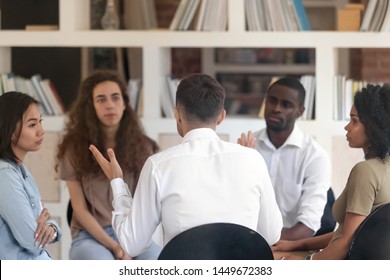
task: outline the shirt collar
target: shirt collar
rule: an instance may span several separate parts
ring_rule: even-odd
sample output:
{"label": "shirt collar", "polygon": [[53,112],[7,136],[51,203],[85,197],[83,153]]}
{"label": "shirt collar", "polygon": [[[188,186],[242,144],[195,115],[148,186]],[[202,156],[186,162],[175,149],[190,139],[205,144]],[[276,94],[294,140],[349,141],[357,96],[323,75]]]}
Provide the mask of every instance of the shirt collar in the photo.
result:
{"label": "shirt collar", "polygon": [[213,129],[209,128],[196,128],[198,129],[193,129],[186,133],[184,137],[183,138],[182,143],[201,138],[219,138],[215,131]]}
{"label": "shirt collar", "polygon": [[[293,130],[285,142],[280,148],[287,146],[295,146],[299,148],[301,148],[303,145],[304,138],[304,134],[302,130],[296,125],[295,125]],[[259,137],[259,141],[261,141],[270,146],[274,147],[269,138],[266,129],[264,129],[260,132]]]}

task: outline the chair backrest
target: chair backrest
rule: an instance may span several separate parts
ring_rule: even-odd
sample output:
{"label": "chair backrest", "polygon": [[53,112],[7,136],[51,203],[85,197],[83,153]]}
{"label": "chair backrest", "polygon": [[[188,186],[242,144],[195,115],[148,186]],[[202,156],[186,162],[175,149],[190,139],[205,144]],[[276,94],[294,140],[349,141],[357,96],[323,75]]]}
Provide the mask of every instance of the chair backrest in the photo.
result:
{"label": "chair backrest", "polygon": [[332,188],[329,188],[327,194],[327,202],[325,206],[323,215],[321,219],[321,226],[319,230],[315,233],[315,237],[330,232],[334,231],[334,230],[336,226],[336,222],[333,216],[332,212],[332,208],[335,201],[335,196],[333,191]]}
{"label": "chair backrest", "polygon": [[70,227],[73,214],[73,210],[72,205],[70,200],[69,200],[67,208],[67,220],[69,227]]}
{"label": "chair backrest", "polygon": [[381,206],[367,216],[355,232],[353,240],[346,259],[351,260],[390,260],[390,203]]}
{"label": "chair backrest", "polygon": [[213,223],[198,226],[187,230],[179,234],[166,244],[159,256],[158,260],[256,260],[274,260],[272,250],[266,241],[259,233],[241,225],[226,223]]}

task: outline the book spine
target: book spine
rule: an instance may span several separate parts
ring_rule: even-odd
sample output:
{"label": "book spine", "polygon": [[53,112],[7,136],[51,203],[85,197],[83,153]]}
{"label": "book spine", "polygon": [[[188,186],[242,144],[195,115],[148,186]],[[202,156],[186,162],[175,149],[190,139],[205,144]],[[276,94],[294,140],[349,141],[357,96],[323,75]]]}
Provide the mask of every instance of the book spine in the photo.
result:
{"label": "book spine", "polygon": [[302,0],[294,0],[294,5],[298,20],[298,21],[300,28],[301,31],[307,31],[311,30],[310,24],[308,20],[307,14],[303,4]]}

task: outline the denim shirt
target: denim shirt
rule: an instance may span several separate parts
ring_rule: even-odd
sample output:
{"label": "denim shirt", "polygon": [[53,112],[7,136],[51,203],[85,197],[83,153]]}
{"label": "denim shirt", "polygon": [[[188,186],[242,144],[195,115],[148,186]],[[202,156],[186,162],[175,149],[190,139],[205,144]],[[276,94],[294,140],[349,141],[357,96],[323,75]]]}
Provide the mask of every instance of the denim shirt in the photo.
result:
{"label": "denim shirt", "polygon": [[[9,259],[13,260],[20,259],[37,259],[41,260],[48,259],[52,259],[48,252],[44,248],[40,248],[36,245],[34,236],[37,225],[37,221],[42,209],[41,199],[39,191],[35,181],[25,165],[20,165],[6,161],[0,159],[0,259],[4,260]],[[61,236],[61,232],[57,223],[53,220],[49,220],[46,224],[51,224],[55,226],[58,234],[55,242],[59,240]]]}

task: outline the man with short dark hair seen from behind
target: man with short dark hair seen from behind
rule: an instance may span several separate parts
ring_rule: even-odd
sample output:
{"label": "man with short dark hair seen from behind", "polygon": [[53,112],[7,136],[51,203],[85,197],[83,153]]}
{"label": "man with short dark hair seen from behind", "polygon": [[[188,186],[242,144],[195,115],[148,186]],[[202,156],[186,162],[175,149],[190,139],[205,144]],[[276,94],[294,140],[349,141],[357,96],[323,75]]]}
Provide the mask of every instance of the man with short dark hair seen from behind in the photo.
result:
{"label": "man with short dark hair seen from behind", "polygon": [[109,161],[93,146],[89,148],[110,180],[114,195],[113,206],[113,226],[123,247],[129,255],[137,255],[147,247],[157,226],[162,223],[164,245],[181,232],[203,224],[220,222],[233,223],[245,226],[260,233],[270,246],[279,240],[282,228],[282,220],[265,162],[259,153],[252,149],[233,143],[222,141],[215,132],[216,128],[224,119],[226,113],[224,109],[225,89],[213,78],[204,74],[192,74],[182,79],[177,89],[175,115],[178,133],[183,137],[182,143],[149,157],[142,170],[133,199],[127,191],[121,176],[121,169],[117,163],[113,150],[108,149]]}

